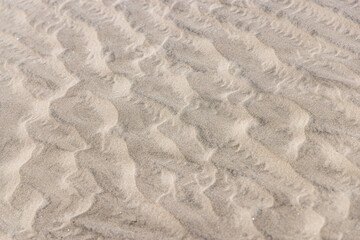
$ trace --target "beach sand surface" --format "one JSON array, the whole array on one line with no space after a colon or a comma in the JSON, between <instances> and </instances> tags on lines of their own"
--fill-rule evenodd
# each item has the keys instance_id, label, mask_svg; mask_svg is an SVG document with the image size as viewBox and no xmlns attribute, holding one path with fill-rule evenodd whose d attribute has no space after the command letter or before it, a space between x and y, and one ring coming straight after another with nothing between
<instances>
[{"instance_id":1,"label":"beach sand surface","mask_svg":"<svg viewBox=\"0 0 360 240\"><path fill-rule=\"evenodd\" d=\"M222 240L360 240L360 2L355 0L65 0L0 0L0 240Z\"/></svg>"}]
</instances>

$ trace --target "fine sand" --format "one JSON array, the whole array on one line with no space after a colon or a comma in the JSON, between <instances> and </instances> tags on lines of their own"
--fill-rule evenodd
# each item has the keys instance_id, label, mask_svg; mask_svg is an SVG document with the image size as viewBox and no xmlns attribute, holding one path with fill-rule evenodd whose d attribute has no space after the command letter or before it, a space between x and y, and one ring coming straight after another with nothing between
<instances>
[{"instance_id":1,"label":"fine sand","mask_svg":"<svg viewBox=\"0 0 360 240\"><path fill-rule=\"evenodd\" d=\"M0 0L0 240L126 240L360 240L360 2L356 0L83 0Z\"/></svg>"}]
</instances>

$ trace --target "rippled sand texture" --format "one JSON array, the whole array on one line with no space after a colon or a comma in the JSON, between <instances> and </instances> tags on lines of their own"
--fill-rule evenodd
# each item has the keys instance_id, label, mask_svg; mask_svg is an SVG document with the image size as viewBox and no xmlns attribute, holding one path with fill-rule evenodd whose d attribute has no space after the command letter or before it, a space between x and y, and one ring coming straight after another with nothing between
<instances>
[{"instance_id":1,"label":"rippled sand texture","mask_svg":"<svg viewBox=\"0 0 360 240\"><path fill-rule=\"evenodd\" d=\"M61 239L76 240L160 239L291 240L359 240L360 234L360 2L356 0L203 0L191 1L151 0L72 0L0 0L0 239L37 240Z\"/></svg>"}]
</instances>

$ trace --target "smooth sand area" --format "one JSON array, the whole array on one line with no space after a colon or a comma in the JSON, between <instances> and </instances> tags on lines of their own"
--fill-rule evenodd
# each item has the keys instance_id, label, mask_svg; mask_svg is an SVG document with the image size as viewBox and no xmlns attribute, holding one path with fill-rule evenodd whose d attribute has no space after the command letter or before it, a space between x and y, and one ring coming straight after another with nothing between
<instances>
[{"instance_id":1,"label":"smooth sand area","mask_svg":"<svg viewBox=\"0 0 360 240\"><path fill-rule=\"evenodd\" d=\"M356 0L66 0L0 0L0 240L303 240L360 240L360 2Z\"/></svg>"}]
</instances>

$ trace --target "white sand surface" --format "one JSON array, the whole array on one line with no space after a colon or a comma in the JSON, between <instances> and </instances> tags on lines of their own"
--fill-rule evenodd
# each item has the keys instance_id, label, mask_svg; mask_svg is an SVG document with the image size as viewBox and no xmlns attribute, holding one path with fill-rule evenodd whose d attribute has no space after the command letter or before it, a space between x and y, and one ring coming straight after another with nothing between
<instances>
[{"instance_id":1,"label":"white sand surface","mask_svg":"<svg viewBox=\"0 0 360 240\"><path fill-rule=\"evenodd\" d=\"M360 2L356 0L66 0L0 0L0 240L163 240L360 240Z\"/></svg>"}]
</instances>

